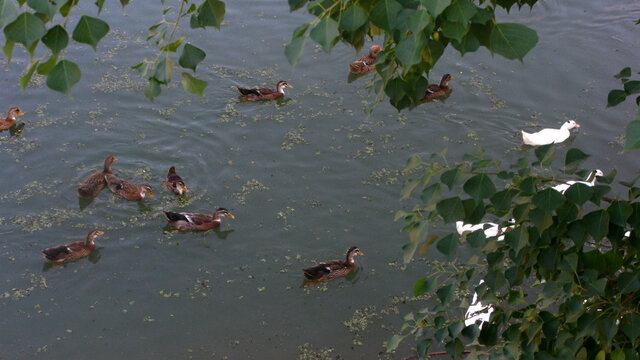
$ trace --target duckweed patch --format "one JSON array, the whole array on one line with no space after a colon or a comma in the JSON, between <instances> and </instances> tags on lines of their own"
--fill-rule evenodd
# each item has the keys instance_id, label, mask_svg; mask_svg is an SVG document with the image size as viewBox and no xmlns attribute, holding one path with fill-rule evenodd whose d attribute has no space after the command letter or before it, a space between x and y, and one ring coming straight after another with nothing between
<instances>
[{"instance_id":1,"label":"duckweed patch","mask_svg":"<svg viewBox=\"0 0 640 360\"><path fill-rule=\"evenodd\" d=\"M82 215L80 211L69 209L53 208L45 211L39 214L30 214L23 216L18 216L11 218L11 224L18 226L22 231L29 232L35 232L50 228L53 226L59 226L68 220L80 218Z\"/></svg>"},{"instance_id":2,"label":"duckweed patch","mask_svg":"<svg viewBox=\"0 0 640 360\"><path fill-rule=\"evenodd\" d=\"M303 138L302 134L305 132L305 128L301 126L297 129L294 129L289 131L284 135L284 139L281 145L281 149L288 151L292 150L295 145L304 144L310 144L307 140Z\"/></svg>"},{"instance_id":3,"label":"duckweed patch","mask_svg":"<svg viewBox=\"0 0 640 360\"><path fill-rule=\"evenodd\" d=\"M33 181L27 184L20 189L10 193L0 196L0 201L5 201L11 199L15 199L16 204L20 205L26 200L32 197L37 194L41 194L50 197L54 196L57 192L55 193L51 190L56 188L63 183L61 180L49 180L43 183L37 181Z\"/></svg>"},{"instance_id":4,"label":"duckweed patch","mask_svg":"<svg viewBox=\"0 0 640 360\"><path fill-rule=\"evenodd\" d=\"M329 347L317 349L311 344L307 343L299 346L298 349L298 356L297 360L338 360L343 358L339 356L334 357L333 355L334 349Z\"/></svg>"},{"instance_id":5,"label":"duckweed patch","mask_svg":"<svg viewBox=\"0 0 640 360\"><path fill-rule=\"evenodd\" d=\"M236 199L238 204L242 205L246 204L246 197L250 194L256 191L262 192L263 191L269 190L269 188L256 179L249 180L245 185L243 185L240 191L232 194L232 196Z\"/></svg>"}]
</instances>

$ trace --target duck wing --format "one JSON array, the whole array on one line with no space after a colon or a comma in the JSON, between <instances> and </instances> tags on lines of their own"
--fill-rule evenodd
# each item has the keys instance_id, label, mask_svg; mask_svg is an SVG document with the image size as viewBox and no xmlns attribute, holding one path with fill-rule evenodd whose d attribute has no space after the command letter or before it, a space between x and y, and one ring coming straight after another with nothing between
<instances>
[{"instance_id":1,"label":"duck wing","mask_svg":"<svg viewBox=\"0 0 640 360\"><path fill-rule=\"evenodd\" d=\"M245 96L249 96L253 95L258 96L262 95L260 92L260 90L256 88L244 88L238 87L238 90L241 95Z\"/></svg>"},{"instance_id":2,"label":"duck wing","mask_svg":"<svg viewBox=\"0 0 640 360\"><path fill-rule=\"evenodd\" d=\"M314 280L323 278L329 276L331 273L341 269L343 269L347 266L343 260L332 260L330 261L324 262L308 268L303 268L302 270L306 278L310 280Z\"/></svg>"}]
</instances>

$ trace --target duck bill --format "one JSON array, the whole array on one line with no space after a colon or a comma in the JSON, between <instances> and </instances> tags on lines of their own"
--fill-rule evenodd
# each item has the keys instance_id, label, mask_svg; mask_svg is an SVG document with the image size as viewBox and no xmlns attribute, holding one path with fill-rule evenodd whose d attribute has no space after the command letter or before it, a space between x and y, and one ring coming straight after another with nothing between
<instances>
[{"instance_id":1,"label":"duck bill","mask_svg":"<svg viewBox=\"0 0 640 360\"><path fill-rule=\"evenodd\" d=\"M580 124L576 123L576 126L574 127L579 128L580 126Z\"/></svg>"},{"instance_id":2,"label":"duck bill","mask_svg":"<svg viewBox=\"0 0 640 360\"><path fill-rule=\"evenodd\" d=\"M360 256L364 255L365 254L361 251L359 251L357 255Z\"/></svg>"},{"instance_id":3,"label":"duck bill","mask_svg":"<svg viewBox=\"0 0 640 360\"><path fill-rule=\"evenodd\" d=\"M235 219L235 216L233 215L234 214L229 213L225 214L226 217L231 219Z\"/></svg>"},{"instance_id":4,"label":"duck bill","mask_svg":"<svg viewBox=\"0 0 640 360\"><path fill-rule=\"evenodd\" d=\"M154 198L154 196L152 192L150 191L147 192L150 197L153 198Z\"/></svg>"},{"instance_id":5,"label":"duck bill","mask_svg":"<svg viewBox=\"0 0 640 360\"><path fill-rule=\"evenodd\" d=\"M287 82L286 87L289 88L294 88L289 84Z\"/></svg>"},{"instance_id":6,"label":"duck bill","mask_svg":"<svg viewBox=\"0 0 640 360\"><path fill-rule=\"evenodd\" d=\"M23 113L25 112L20 111L16 114L21 116L26 114Z\"/></svg>"},{"instance_id":7,"label":"duck bill","mask_svg":"<svg viewBox=\"0 0 640 360\"><path fill-rule=\"evenodd\" d=\"M185 185L182 190L186 193L190 192L189 191L187 187Z\"/></svg>"},{"instance_id":8,"label":"duck bill","mask_svg":"<svg viewBox=\"0 0 640 360\"><path fill-rule=\"evenodd\" d=\"M104 232L102 231L97 231L96 234L97 235L102 236L100 235L104 235Z\"/></svg>"}]
</instances>

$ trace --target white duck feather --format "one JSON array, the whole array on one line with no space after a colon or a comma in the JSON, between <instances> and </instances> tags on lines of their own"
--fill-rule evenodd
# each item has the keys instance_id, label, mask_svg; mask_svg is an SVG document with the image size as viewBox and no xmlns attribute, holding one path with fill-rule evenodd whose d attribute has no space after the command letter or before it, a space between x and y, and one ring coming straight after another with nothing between
<instances>
[{"instance_id":1,"label":"white duck feather","mask_svg":"<svg viewBox=\"0 0 640 360\"><path fill-rule=\"evenodd\" d=\"M557 191L563 194L569 189L569 187L577 183L585 184L586 185L592 187L595 185L596 177L599 176L604 176L604 174L601 170L597 169L589 174L585 181L568 181L565 183L554 186L552 188Z\"/></svg>"},{"instance_id":2,"label":"white duck feather","mask_svg":"<svg viewBox=\"0 0 640 360\"><path fill-rule=\"evenodd\" d=\"M569 120L563 124L560 129L546 128L542 130L535 133L528 133L522 130L522 136L524 144L528 145L537 146L550 144L555 143L560 143L566 140L570 135L570 129L574 128L578 128L581 126L573 120Z\"/></svg>"}]
</instances>

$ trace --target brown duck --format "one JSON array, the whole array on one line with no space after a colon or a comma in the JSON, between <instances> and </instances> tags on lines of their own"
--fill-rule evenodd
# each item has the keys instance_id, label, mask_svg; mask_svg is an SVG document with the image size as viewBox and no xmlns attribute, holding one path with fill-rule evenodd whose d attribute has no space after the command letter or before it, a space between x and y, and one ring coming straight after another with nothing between
<instances>
[{"instance_id":1,"label":"brown duck","mask_svg":"<svg viewBox=\"0 0 640 360\"><path fill-rule=\"evenodd\" d=\"M116 194L130 201L135 201L142 200L147 194L153 198L152 187L147 184L143 184L139 187L134 185L119 178L112 174L105 174L104 178L109 189Z\"/></svg>"},{"instance_id":2,"label":"brown duck","mask_svg":"<svg viewBox=\"0 0 640 360\"><path fill-rule=\"evenodd\" d=\"M363 74L369 72L375 68L375 63L378 53L383 49L378 45L372 45L368 54L366 54L359 59L353 62L349 66L349 72L357 74Z\"/></svg>"},{"instance_id":3,"label":"brown duck","mask_svg":"<svg viewBox=\"0 0 640 360\"><path fill-rule=\"evenodd\" d=\"M221 223L221 219L225 217L233 219L236 218L226 209L221 207L214 212L213 216L201 213L179 213L167 211L162 211L170 225L181 231L198 230L207 230L219 227Z\"/></svg>"},{"instance_id":4,"label":"brown duck","mask_svg":"<svg viewBox=\"0 0 640 360\"><path fill-rule=\"evenodd\" d=\"M239 94L240 92L241 101L255 101L272 100L284 97L284 88L293 88L285 81L279 81L276 86L276 89L268 88L244 88L238 87Z\"/></svg>"},{"instance_id":5,"label":"brown duck","mask_svg":"<svg viewBox=\"0 0 640 360\"><path fill-rule=\"evenodd\" d=\"M178 195L182 195L184 193L189 191L181 177L177 174L174 166L171 166L168 171L166 178L166 180L163 184L165 188L171 190L174 194Z\"/></svg>"},{"instance_id":6,"label":"brown duck","mask_svg":"<svg viewBox=\"0 0 640 360\"><path fill-rule=\"evenodd\" d=\"M105 175L112 173L110 167L113 162L118 160L111 155L106 158L104 162L104 166L103 170L95 173L90 176L82 183L78 189L79 196L89 198L96 197L102 189L106 186Z\"/></svg>"},{"instance_id":7,"label":"brown duck","mask_svg":"<svg viewBox=\"0 0 640 360\"><path fill-rule=\"evenodd\" d=\"M86 241L78 241L42 250L41 251L45 260L48 262L57 263L61 263L82 258L89 255L96 247L94 240L96 237L105 234L99 230L92 230L87 236Z\"/></svg>"},{"instance_id":8,"label":"brown duck","mask_svg":"<svg viewBox=\"0 0 640 360\"><path fill-rule=\"evenodd\" d=\"M8 112L7 117L0 117L0 131L2 130L6 130L12 127L16 122L16 120L15 116L18 115L24 115L24 113L17 107L11 107Z\"/></svg>"},{"instance_id":9,"label":"brown duck","mask_svg":"<svg viewBox=\"0 0 640 360\"><path fill-rule=\"evenodd\" d=\"M363 255L363 254L358 247L353 246L347 251L346 260L332 260L321 263L311 267L302 269L305 277L309 280L313 280L312 284L319 282L319 281L331 279L336 277L345 276L351 272L355 267L355 261L353 257Z\"/></svg>"},{"instance_id":10,"label":"brown duck","mask_svg":"<svg viewBox=\"0 0 640 360\"><path fill-rule=\"evenodd\" d=\"M450 80L455 80L450 74L443 75L439 84L429 84L425 93L422 100L425 102L446 96L450 91L448 84Z\"/></svg>"}]
</instances>

